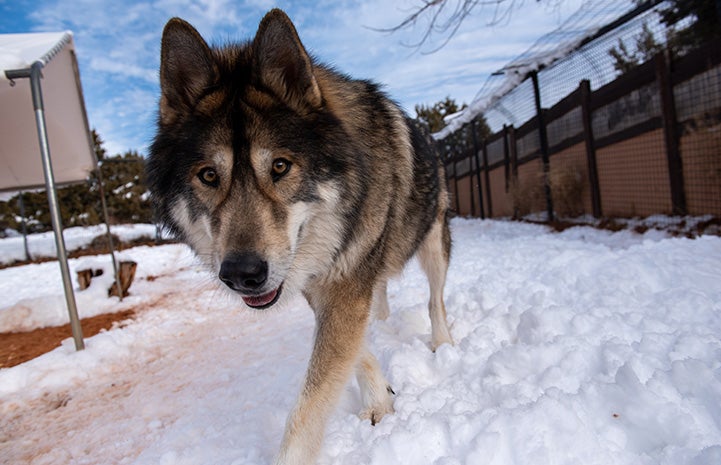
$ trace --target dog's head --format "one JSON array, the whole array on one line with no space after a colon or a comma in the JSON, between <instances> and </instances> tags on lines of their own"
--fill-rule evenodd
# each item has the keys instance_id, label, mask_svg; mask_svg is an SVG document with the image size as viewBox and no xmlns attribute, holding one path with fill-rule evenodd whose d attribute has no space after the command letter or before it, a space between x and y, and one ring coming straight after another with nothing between
<instances>
[{"instance_id":1,"label":"dog's head","mask_svg":"<svg viewBox=\"0 0 721 465\"><path fill-rule=\"evenodd\" d=\"M320 214L331 215L343 195L341 177L347 177L353 157L338 156L347 138L342 125L328 108L312 62L288 17L281 10L273 10L264 17L254 39L247 43L216 48L209 47L193 27L181 19L170 19L163 32L160 73L161 92L157 134L150 151L148 174L152 196L160 220L193 248L197 255L216 272L220 280L243 297L246 304L255 308L265 308L275 304L284 289L302 287L302 281L314 272L298 255L317 253L316 260L332 254L341 231L334 225L314 221ZM327 237L312 244L305 240L311 225L316 236L325 230Z\"/></svg>"}]
</instances>

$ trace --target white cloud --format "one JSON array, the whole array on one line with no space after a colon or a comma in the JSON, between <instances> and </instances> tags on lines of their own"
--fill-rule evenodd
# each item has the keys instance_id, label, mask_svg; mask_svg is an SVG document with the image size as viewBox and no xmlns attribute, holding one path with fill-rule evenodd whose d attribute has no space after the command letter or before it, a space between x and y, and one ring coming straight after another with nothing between
<instances>
[{"instance_id":1,"label":"white cloud","mask_svg":"<svg viewBox=\"0 0 721 465\"><path fill-rule=\"evenodd\" d=\"M94 57L90 59L90 67L95 71L122 75L131 78L139 78L149 82L157 82L157 70L149 68L143 68L138 65L130 63L126 63L106 57Z\"/></svg>"},{"instance_id":2,"label":"white cloud","mask_svg":"<svg viewBox=\"0 0 721 465\"><path fill-rule=\"evenodd\" d=\"M146 153L147 147L151 143L152 131L156 114L157 92L135 88L128 89L118 89L113 98L102 102L89 110L91 122L105 142L105 148L110 155L121 154L131 149Z\"/></svg>"}]
</instances>

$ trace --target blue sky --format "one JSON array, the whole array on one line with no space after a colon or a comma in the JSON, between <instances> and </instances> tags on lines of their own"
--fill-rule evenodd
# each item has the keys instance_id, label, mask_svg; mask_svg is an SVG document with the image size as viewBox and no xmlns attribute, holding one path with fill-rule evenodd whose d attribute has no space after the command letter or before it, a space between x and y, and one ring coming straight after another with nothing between
<instances>
[{"instance_id":1,"label":"blue sky","mask_svg":"<svg viewBox=\"0 0 721 465\"><path fill-rule=\"evenodd\" d=\"M460 102L469 103L491 73L525 50L541 35L552 30L581 5L584 0L514 0L519 5L509 20L488 27L493 14L491 9L477 9L465 22L454 38L440 51L431 54L421 53L434 48L434 42L419 52L402 44L418 41L423 31L423 23L416 29L393 34L372 30L397 25L422 0L353 0L285 1L253 0L126 0L121 2L104 0L0 0L0 33L43 32L69 30L73 32L90 126L99 132L109 153L114 154L133 149L145 153L153 135L158 93L158 74L160 37L165 21L177 15L192 23L210 43L221 44L229 41L252 38L264 13L275 6L284 9L294 22L307 49L319 59L355 77L375 80L413 116L415 104L432 104L449 96Z\"/></svg>"}]
</instances>

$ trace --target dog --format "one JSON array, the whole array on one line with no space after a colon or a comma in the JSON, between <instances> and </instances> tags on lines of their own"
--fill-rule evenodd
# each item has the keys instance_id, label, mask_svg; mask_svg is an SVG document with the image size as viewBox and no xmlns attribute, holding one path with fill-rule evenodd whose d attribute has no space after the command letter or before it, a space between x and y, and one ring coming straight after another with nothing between
<instances>
[{"instance_id":1,"label":"dog","mask_svg":"<svg viewBox=\"0 0 721 465\"><path fill-rule=\"evenodd\" d=\"M393 392L365 342L366 329L372 316L384 320L388 315L387 280L400 272L411 257L417 255L430 283L431 348L453 343L446 320L443 293L451 247L448 219L449 202L444 171L430 138L373 82L353 79L319 63L307 53L290 18L278 8L266 13L252 41L212 48L190 24L175 17L164 28L161 46L160 95L157 130L146 165L151 197L159 220L192 250L222 282L249 307L260 310L285 303L294 295L302 293L314 311L316 326L312 352L301 392L289 415L276 465L313 464L321 447L326 421L347 381L355 369L362 400L361 417L374 423L393 411Z\"/></svg>"}]
</instances>

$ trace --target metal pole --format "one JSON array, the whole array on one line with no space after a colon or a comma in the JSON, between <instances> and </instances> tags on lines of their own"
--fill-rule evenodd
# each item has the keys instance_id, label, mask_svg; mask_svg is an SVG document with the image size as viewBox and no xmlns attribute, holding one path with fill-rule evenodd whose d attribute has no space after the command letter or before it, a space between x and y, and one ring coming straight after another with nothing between
<instances>
[{"instance_id":1,"label":"metal pole","mask_svg":"<svg viewBox=\"0 0 721 465\"><path fill-rule=\"evenodd\" d=\"M30 77L32 96L44 173L46 189L50 210L51 220L54 232L56 246L63 282L70 322L76 350L84 349L82 329L78 315L67 258L67 254L62 231L62 222L51 162L44 112L41 87L41 71L43 64L38 61L31 66Z\"/></svg>"},{"instance_id":2,"label":"metal pole","mask_svg":"<svg viewBox=\"0 0 721 465\"><path fill-rule=\"evenodd\" d=\"M109 218L104 187L104 181L101 170L101 166L96 163L96 173L98 180L100 199L101 197L101 205L106 227L106 234L110 251L114 272L116 287L118 291L119 301L123 302L123 293L121 285L115 253L114 243L109 225Z\"/></svg>"},{"instance_id":3,"label":"metal pole","mask_svg":"<svg viewBox=\"0 0 721 465\"><path fill-rule=\"evenodd\" d=\"M481 219L485 219L485 214L483 202L483 198L480 173L481 171L481 167L479 155L480 150L477 138L476 129L476 120L474 119L471 123L472 137L473 141L474 157L476 164L476 172L477 186L479 202L480 211L479 211Z\"/></svg>"},{"instance_id":4,"label":"metal pole","mask_svg":"<svg viewBox=\"0 0 721 465\"><path fill-rule=\"evenodd\" d=\"M468 172L469 186L470 208L470 216L475 216L475 198L473 186L473 159L472 154L468 153L468 151L465 151L466 156L465 159L468 160L469 171Z\"/></svg>"},{"instance_id":5,"label":"metal pole","mask_svg":"<svg viewBox=\"0 0 721 465\"><path fill-rule=\"evenodd\" d=\"M541 105L539 84L537 71L532 71L531 76L534 90L535 104L537 113L538 129L539 133L541 157L543 166L544 180L544 189L546 198L547 214L547 221L550 222L554 221L554 216L550 180L550 167L548 142L546 128L543 111Z\"/></svg>"},{"instance_id":6,"label":"metal pole","mask_svg":"<svg viewBox=\"0 0 721 465\"><path fill-rule=\"evenodd\" d=\"M456 208L456 214L461 215L460 207L459 194L458 186L457 167L457 162L455 153L453 153L453 170L454 188Z\"/></svg>"},{"instance_id":7,"label":"metal pole","mask_svg":"<svg viewBox=\"0 0 721 465\"><path fill-rule=\"evenodd\" d=\"M19 193L19 205L21 220L21 227L23 236L23 240L25 256L26 260L30 262L31 258L29 251L27 235L27 223L25 215L24 198L23 200L24 194L21 190Z\"/></svg>"},{"instance_id":8,"label":"metal pole","mask_svg":"<svg viewBox=\"0 0 721 465\"><path fill-rule=\"evenodd\" d=\"M488 140L484 137L483 146L483 155L484 175L486 194L487 203L488 209L488 218L492 218L493 216L492 202L490 182L490 178L488 158Z\"/></svg>"},{"instance_id":9,"label":"metal pole","mask_svg":"<svg viewBox=\"0 0 721 465\"><path fill-rule=\"evenodd\" d=\"M515 130L515 126L511 125L507 127L507 136L508 156L510 164L510 173L511 185L514 186L519 187L518 169L517 142ZM516 201L514 204L513 219L521 219L519 206Z\"/></svg>"},{"instance_id":10,"label":"metal pole","mask_svg":"<svg viewBox=\"0 0 721 465\"><path fill-rule=\"evenodd\" d=\"M584 131L584 137L586 152L588 170L593 216L599 219L602 215L602 207L600 193L600 188L596 156L595 141L593 135L590 80L582 80L580 83L580 99Z\"/></svg>"},{"instance_id":11,"label":"metal pole","mask_svg":"<svg viewBox=\"0 0 721 465\"><path fill-rule=\"evenodd\" d=\"M503 141L504 163L504 170L505 188L505 192L508 193L510 186L510 150L508 138L508 126L504 123L503 130Z\"/></svg>"},{"instance_id":12,"label":"metal pole","mask_svg":"<svg viewBox=\"0 0 721 465\"><path fill-rule=\"evenodd\" d=\"M671 195L672 209L672 214L682 216L687 214L687 202L686 198L683 171L683 166L680 149L680 138L676 122L677 118L673 88L669 68L670 64L661 52L654 57L656 68L656 77L660 95L666 153Z\"/></svg>"}]
</instances>

